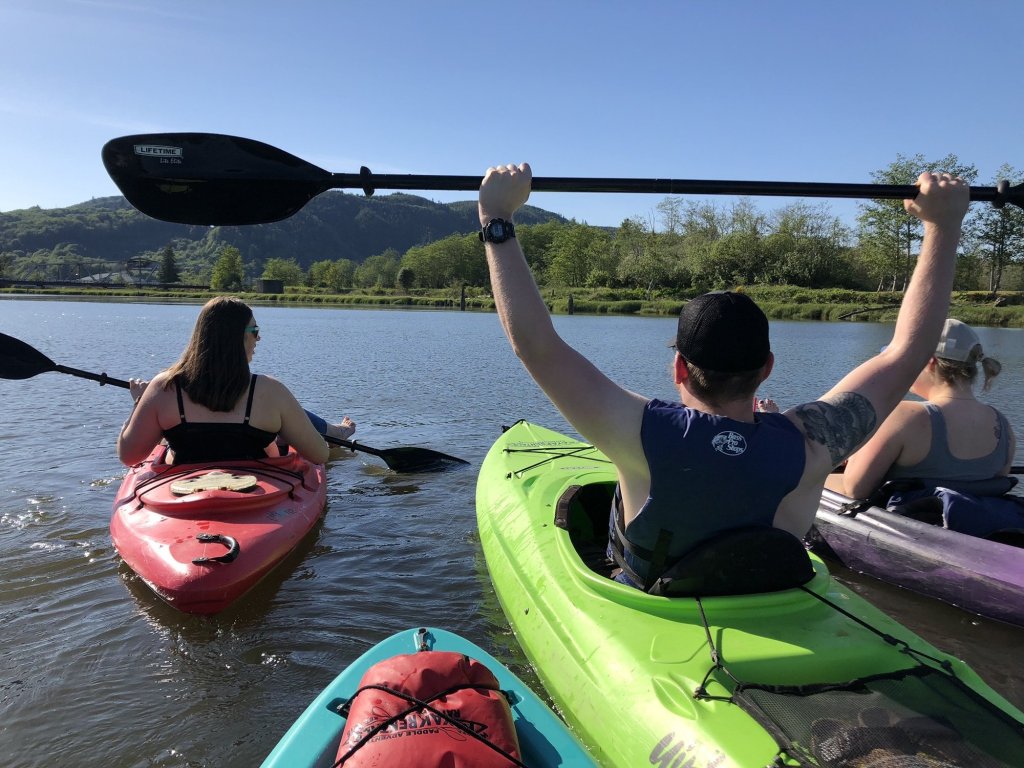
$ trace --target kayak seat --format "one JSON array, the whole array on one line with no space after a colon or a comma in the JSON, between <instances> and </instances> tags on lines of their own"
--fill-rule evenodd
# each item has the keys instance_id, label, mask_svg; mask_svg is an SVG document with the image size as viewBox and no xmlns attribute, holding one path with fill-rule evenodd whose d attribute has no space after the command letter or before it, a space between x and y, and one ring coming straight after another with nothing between
<instances>
[{"instance_id":1,"label":"kayak seat","mask_svg":"<svg viewBox=\"0 0 1024 768\"><path fill-rule=\"evenodd\" d=\"M752 527L727 531L698 545L671 566L649 591L653 594L668 596L714 596L764 593L794 588L812 580L814 569L806 549L800 539L778 528ZM608 555L609 513L616 485L613 480L599 483L569 486L561 495L556 505L554 524L569 533L570 540L584 564L593 571L609 578L617 565Z\"/></svg>"},{"instance_id":2,"label":"kayak seat","mask_svg":"<svg viewBox=\"0 0 1024 768\"><path fill-rule=\"evenodd\" d=\"M894 493L882 506L892 513L968 535L1018 546L1024 526L1024 498L1009 492L1017 483L1017 477L1007 476L980 481L941 481L934 479L917 481L918 486Z\"/></svg>"},{"instance_id":3,"label":"kayak seat","mask_svg":"<svg viewBox=\"0 0 1024 768\"><path fill-rule=\"evenodd\" d=\"M807 551L800 539L778 528L757 526L726 531L698 544L667 569L648 590L649 594L673 597L704 597L767 593L796 588L810 581L814 575L814 569Z\"/></svg>"},{"instance_id":4,"label":"kayak seat","mask_svg":"<svg viewBox=\"0 0 1024 768\"><path fill-rule=\"evenodd\" d=\"M904 504L894 505L888 510L901 516L932 525L943 526L943 507L942 500L936 496L926 496Z\"/></svg>"}]
</instances>

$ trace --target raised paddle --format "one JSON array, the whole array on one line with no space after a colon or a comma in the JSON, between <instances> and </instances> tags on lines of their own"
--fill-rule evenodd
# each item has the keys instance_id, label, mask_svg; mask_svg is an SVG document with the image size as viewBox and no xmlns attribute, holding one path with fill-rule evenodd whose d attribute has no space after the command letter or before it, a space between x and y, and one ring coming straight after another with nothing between
<instances>
[{"instance_id":1,"label":"raised paddle","mask_svg":"<svg viewBox=\"0 0 1024 768\"><path fill-rule=\"evenodd\" d=\"M152 217L171 222L205 225L243 225L277 221L292 216L316 196L329 189L357 188L371 196L375 189L478 191L482 176L374 174L364 166L359 173L332 173L266 143L228 135L200 133L133 134L108 141L102 150L103 163L111 177L133 207ZM532 190L544 192L598 192L717 195L739 195L882 199L914 198L919 190L915 185L857 184L804 182L553 177L533 178ZM970 187L970 200L991 201L997 208L1009 203L1024 207L1024 183L1012 187L1003 180L995 187Z\"/></svg>"},{"instance_id":2,"label":"raised paddle","mask_svg":"<svg viewBox=\"0 0 1024 768\"><path fill-rule=\"evenodd\" d=\"M16 338L0 333L0 379L27 379L46 372L58 372L96 381L101 385L108 384L127 389L131 387L128 381L110 377L105 373L99 374L59 365L35 348ZM392 469L398 472L433 472L469 463L465 460L436 451L410 446L387 449L378 449L330 436L323 436L328 443L379 457Z\"/></svg>"}]
</instances>

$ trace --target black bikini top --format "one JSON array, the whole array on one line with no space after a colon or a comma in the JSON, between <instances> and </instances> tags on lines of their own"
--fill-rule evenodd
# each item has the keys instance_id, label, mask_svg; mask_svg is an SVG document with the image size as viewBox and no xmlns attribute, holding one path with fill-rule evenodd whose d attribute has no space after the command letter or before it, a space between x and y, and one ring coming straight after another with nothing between
<instances>
[{"instance_id":1,"label":"black bikini top","mask_svg":"<svg viewBox=\"0 0 1024 768\"><path fill-rule=\"evenodd\" d=\"M180 419L180 423L164 431L164 436L174 453L176 464L252 459L258 459L267 457L265 449L277 437L277 433L252 427L249 423L257 375L252 373L244 417L242 423L190 422L186 420L180 384L176 378L174 382Z\"/></svg>"}]
</instances>

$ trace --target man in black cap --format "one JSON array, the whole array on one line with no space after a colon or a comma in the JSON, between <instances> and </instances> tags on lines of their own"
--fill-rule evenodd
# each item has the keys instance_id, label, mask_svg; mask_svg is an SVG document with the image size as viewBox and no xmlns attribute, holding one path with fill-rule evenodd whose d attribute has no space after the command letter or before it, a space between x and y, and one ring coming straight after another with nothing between
<instances>
[{"instance_id":1,"label":"man in black cap","mask_svg":"<svg viewBox=\"0 0 1024 768\"><path fill-rule=\"evenodd\" d=\"M673 371L681 403L670 403L637 395L615 384L557 335L516 238L511 216L529 197L532 172L527 164L489 168L480 188L479 213L497 311L515 353L564 417L615 464L619 482L611 537L622 573L615 578L641 588L649 587L669 563L721 532L751 526L773 526L801 538L811 526L826 476L873 433L906 393L936 347L948 307L961 224L968 205L969 186L947 175L921 174L920 193L904 207L924 222L924 235L915 273L905 294L892 341L883 352L853 370L819 400L779 413L753 413L752 397L773 367L767 320L755 303L743 294L728 292L707 293L687 303L680 314Z\"/></svg>"}]
</instances>

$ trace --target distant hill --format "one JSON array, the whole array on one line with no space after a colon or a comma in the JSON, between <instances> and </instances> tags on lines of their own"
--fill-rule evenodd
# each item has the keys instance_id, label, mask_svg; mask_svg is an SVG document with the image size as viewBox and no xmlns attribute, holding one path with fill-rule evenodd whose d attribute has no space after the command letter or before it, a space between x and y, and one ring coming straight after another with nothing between
<instances>
[{"instance_id":1,"label":"distant hill","mask_svg":"<svg viewBox=\"0 0 1024 768\"><path fill-rule=\"evenodd\" d=\"M207 227L166 223L149 218L132 208L123 197L104 197L57 210L34 208L0 213L0 255L23 258L37 252L72 253L81 259L120 262L139 256L153 257L171 243L177 252L205 260L213 258L223 244L238 246L246 262L257 266L271 258L293 258L304 268L317 261L347 258L361 264L367 257L392 249L403 254L408 248L460 233L472 233L478 229L476 201L440 204L419 196L397 193L370 197L331 190L310 201L297 215L277 223L242 227ZM529 224L566 220L560 215L527 205L516 216L518 222Z\"/></svg>"}]
</instances>

